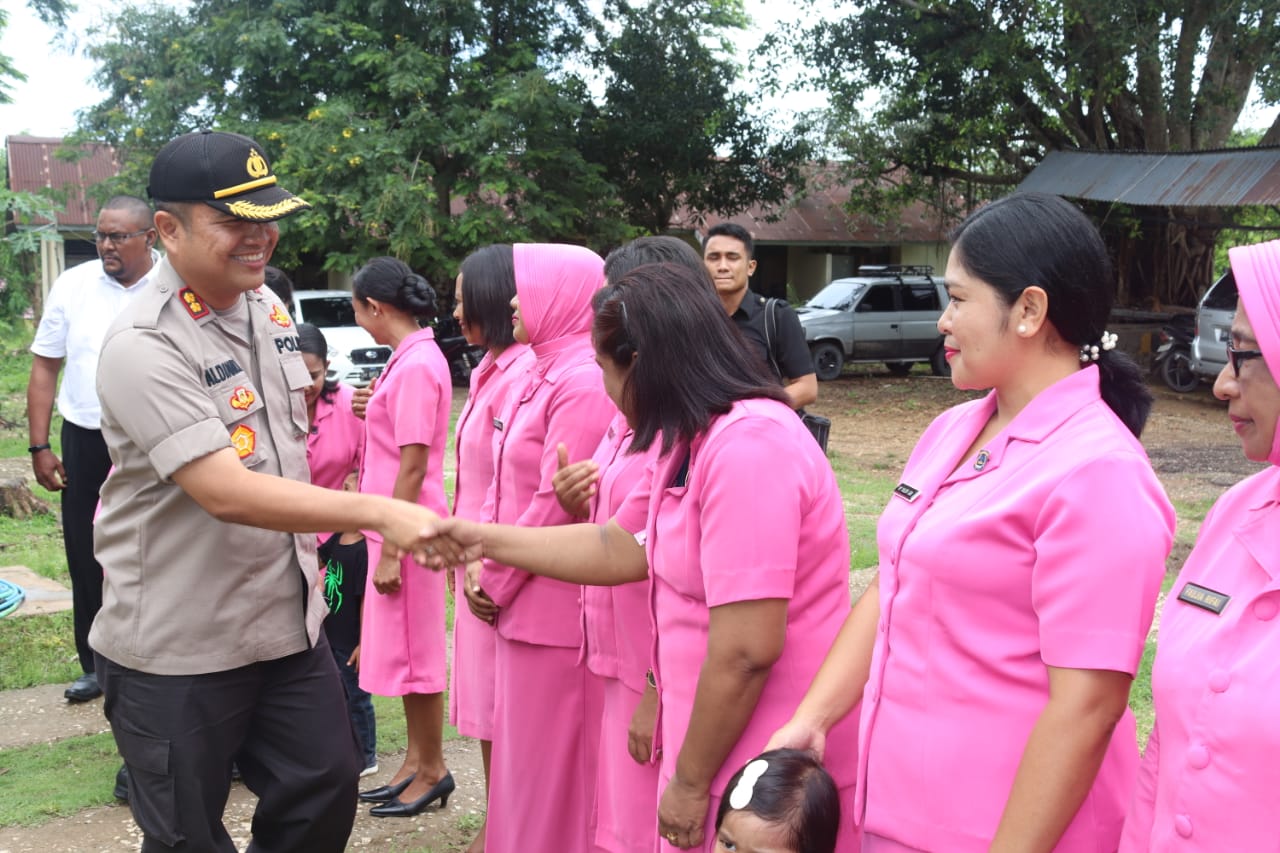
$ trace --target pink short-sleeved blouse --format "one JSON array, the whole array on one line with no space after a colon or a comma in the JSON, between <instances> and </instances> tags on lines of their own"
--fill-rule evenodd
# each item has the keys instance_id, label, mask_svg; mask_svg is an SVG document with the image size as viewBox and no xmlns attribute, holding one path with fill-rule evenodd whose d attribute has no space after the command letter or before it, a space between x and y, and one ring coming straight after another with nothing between
<instances>
[{"instance_id":1,"label":"pink short-sleeved blouse","mask_svg":"<svg viewBox=\"0 0 1280 853\"><path fill-rule=\"evenodd\" d=\"M917 444L879 524L881 618L861 716L859 785L855 812L866 831L915 848L961 852L987 850L999 822L1030 731L1048 700L1048 666L1137 672L1172 539L1175 515L1139 443L1099 396L1097 368L1090 365L1042 392L976 455L955 467L995 411L995 395L954 408L937 418ZM1062 851L1114 850L1137 768L1133 715L1127 710L1113 737L1093 787L1056 849Z\"/></svg>"},{"instance_id":2,"label":"pink short-sleeved blouse","mask_svg":"<svg viewBox=\"0 0 1280 853\"><path fill-rule=\"evenodd\" d=\"M322 396L316 402L314 417L307 440L307 455L313 484L327 488L340 490L347 475L358 469L364 437L364 423L352 411L353 388L339 382L331 399L327 400Z\"/></svg>"}]
</instances>

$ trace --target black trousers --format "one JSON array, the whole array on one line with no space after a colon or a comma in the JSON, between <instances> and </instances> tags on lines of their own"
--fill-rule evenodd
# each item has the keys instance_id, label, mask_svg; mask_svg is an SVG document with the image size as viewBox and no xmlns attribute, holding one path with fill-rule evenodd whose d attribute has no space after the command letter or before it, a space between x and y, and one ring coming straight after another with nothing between
<instances>
[{"instance_id":1,"label":"black trousers","mask_svg":"<svg viewBox=\"0 0 1280 853\"><path fill-rule=\"evenodd\" d=\"M260 798L252 822L253 839L245 853L340 853L345 849L355 816L358 775L363 765L348 716L342 685L328 645L321 635L319 646L301 653L224 672L186 676L153 675L126 668L98 655L97 673L105 694L104 710L130 775L130 808L144 836L141 852L180 851L185 853L234 853L236 848L222 822L234 760L247 787Z\"/></svg>"},{"instance_id":2,"label":"black trousers","mask_svg":"<svg viewBox=\"0 0 1280 853\"><path fill-rule=\"evenodd\" d=\"M95 665L93 653L88 644L88 635L93 621L102 604L103 569L94 556L93 523L101 488L112 465L101 430L87 429L65 421L61 430L62 461L67 478L66 488L61 491L62 523L65 553L72 587L74 639L82 670L87 673L94 672Z\"/></svg>"}]
</instances>

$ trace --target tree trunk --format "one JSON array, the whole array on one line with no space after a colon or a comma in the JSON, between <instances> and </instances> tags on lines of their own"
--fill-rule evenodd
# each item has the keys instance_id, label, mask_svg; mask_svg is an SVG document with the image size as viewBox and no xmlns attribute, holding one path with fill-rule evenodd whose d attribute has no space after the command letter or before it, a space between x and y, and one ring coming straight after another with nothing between
<instances>
[{"instance_id":1,"label":"tree trunk","mask_svg":"<svg viewBox=\"0 0 1280 853\"><path fill-rule=\"evenodd\" d=\"M1162 310L1172 306L1194 307L1212 281L1213 256L1222 216L1216 209L1198 208L1139 208L1155 217L1134 222L1122 219L1103 231L1117 269L1117 305Z\"/></svg>"},{"instance_id":2,"label":"tree trunk","mask_svg":"<svg viewBox=\"0 0 1280 853\"><path fill-rule=\"evenodd\" d=\"M0 480L0 514L20 520L24 520L36 515L52 513L51 507L32 493L29 488L25 477L15 477Z\"/></svg>"}]
</instances>

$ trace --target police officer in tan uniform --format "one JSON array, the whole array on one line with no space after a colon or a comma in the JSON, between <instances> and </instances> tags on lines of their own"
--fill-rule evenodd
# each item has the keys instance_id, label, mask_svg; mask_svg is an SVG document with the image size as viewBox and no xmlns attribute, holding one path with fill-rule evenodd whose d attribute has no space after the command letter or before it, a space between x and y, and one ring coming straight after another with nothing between
<instances>
[{"instance_id":1,"label":"police officer in tan uniform","mask_svg":"<svg viewBox=\"0 0 1280 853\"><path fill-rule=\"evenodd\" d=\"M141 850L234 851L222 820L234 758L246 784L259 798L249 851L343 851L354 819L359 759L338 675L320 628L326 609L318 586L314 534L325 529L375 529L406 550L435 516L415 504L308 485L304 388L310 384L290 314L261 283L279 234L276 220L309 206L279 186L261 147L245 136L203 131L176 138L162 149L151 168L149 192L156 205L155 226L167 252L144 291L112 326L102 346L98 376L103 431L114 468L103 489L94 547L105 572L104 602L90 633L109 721L130 775L130 805L145 838Z\"/></svg>"}]
</instances>

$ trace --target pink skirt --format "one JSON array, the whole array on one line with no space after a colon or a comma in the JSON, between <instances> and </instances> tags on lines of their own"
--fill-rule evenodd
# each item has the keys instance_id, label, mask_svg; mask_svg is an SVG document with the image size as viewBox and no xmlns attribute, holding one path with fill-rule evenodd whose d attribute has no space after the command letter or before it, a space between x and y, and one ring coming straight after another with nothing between
<instances>
[{"instance_id":1,"label":"pink skirt","mask_svg":"<svg viewBox=\"0 0 1280 853\"><path fill-rule=\"evenodd\" d=\"M496 632L492 626L481 621L472 614L462 593L465 569L455 569L455 591L453 661L450 680L449 704L450 720L462 735L482 740L493 740L495 691L494 657Z\"/></svg>"},{"instance_id":2,"label":"pink skirt","mask_svg":"<svg viewBox=\"0 0 1280 853\"><path fill-rule=\"evenodd\" d=\"M613 853L653 853L657 836L657 802L659 781L658 764L639 764L631 757L628 747L630 721L642 697L617 679L594 676L603 683L603 707L599 745L599 762L596 793L597 817L596 845L599 849Z\"/></svg>"},{"instance_id":3,"label":"pink skirt","mask_svg":"<svg viewBox=\"0 0 1280 853\"><path fill-rule=\"evenodd\" d=\"M593 748L587 749L587 720L592 713L586 666L579 662L579 649L526 644L496 635L495 673L496 693L489 799L486 830L486 853L592 853L592 818L596 769Z\"/></svg>"},{"instance_id":4,"label":"pink skirt","mask_svg":"<svg viewBox=\"0 0 1280 853\"><path fill-rule=\"evenodd\" d=\"M382 550L382 542L368 537L368 574L362 619L359 682L362 689L374 694L388 696L441 693L446 687L445 580L442 572L426 570L407 556L401 563L401 590L385 596L374 589L373 578Z\"/></svg>"}]
</instances>

